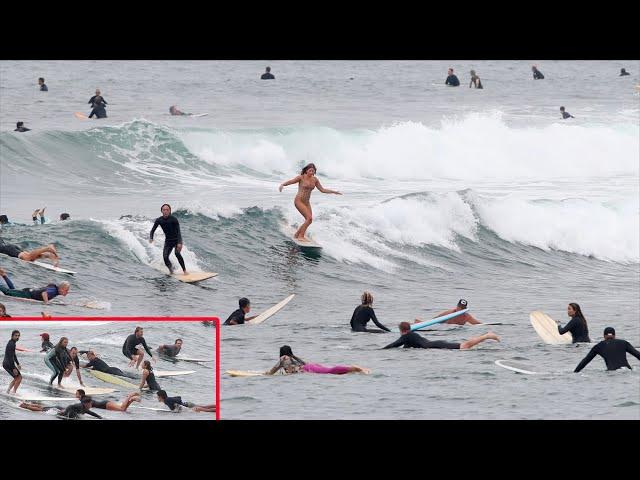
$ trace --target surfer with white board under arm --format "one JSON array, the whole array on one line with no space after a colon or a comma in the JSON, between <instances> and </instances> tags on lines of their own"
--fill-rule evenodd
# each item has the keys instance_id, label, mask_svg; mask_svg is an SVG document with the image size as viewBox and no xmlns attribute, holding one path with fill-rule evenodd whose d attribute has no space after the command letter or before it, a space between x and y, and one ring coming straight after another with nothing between
<instances>
[{"instance_id":1,"label":"surfer with white board under arm","mask_svg":"<svg viewBox=\"0 0 640 480\"><path fill-rule=\"evenodd\" d=\"M279 191L282 192L283 187L297 183L298 185L298 192L294 200L294 204L296 208L304 218L304 222L294 234L294 238L303 241L310 241L305 235L308 228L311 224L313 220L310 202L311 193L316 186L321 193L342 195L342 193L337 191L323 188L318 178L315 176L317 171L316 167L312 162L302 168L301 174L283 183L279 187Z\"/></svg>"},{"instance_id":2,"label":"surfer with white board under arm","mask_svg":"<svg viewBox=\"0 0 640 480\"><path fill-rule=\"evenodd\" d=\"M466 313L459 315L448 320L442 323L450 324L463 325L466 323L477 325L475 324L483 324L473 317L470 313L466 312ZM464 299L460 299L456 307L445 311L440 313L433 318L435 318L450 314L456 312L467 309L468 307L468 302ZM413 323L419 323L422 321L417 319Z\"/></svg>"},{"instance_id":3,"label":"surfer with white board under arm","mask_svg":"<svg viewBox=\"0 0 640 480\"><path fill-rule=\"evenodd\" d=\"M224 323L224 325L237 325L242 324L257 317L258 316L246 317L244 316L251 311L251 307L250 300L244 297L239 300L239 308L232 313L227 319Z\"/></svg>"},{"instance_id":4,"label":"surfer with white board under arm","mask_svg":"<svg viewBox=\"0 0 640 480\"><path fill-rule=\"evenodd\" d=\"M183 244L179 222L177 218L171 214L171 206L168 204L163 204L161 207L162 216L158 217L155 221L150 233L150 237L149 242L152 243L155 230L160 226L165 234L165 241L163 251L163 261L173 276L174 271L173 266L169 258L171 251L175 249L175 254L185 275L188 275L182 255L180 254Z\"/></svg>"}]
</instances>

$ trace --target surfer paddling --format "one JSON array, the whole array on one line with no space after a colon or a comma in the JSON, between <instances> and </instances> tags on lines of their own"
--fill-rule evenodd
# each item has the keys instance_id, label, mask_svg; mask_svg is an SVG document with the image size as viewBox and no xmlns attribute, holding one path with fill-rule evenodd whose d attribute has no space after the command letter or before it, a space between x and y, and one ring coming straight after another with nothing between
<instances>
[{"instance_id":1,"label":"surfer paddling","mask_svg":"<svg viewBox=\"0 0 640 480\"><path fill-rule=\"evenodd\" d=\"M304 223L301 225L294 235L294 238L303 241L311 241L305 235L307 230L313 221L312 210L310 203L311 193L316 186L321 193L343 195L338 191L323 188L318 178L315 176L317 171L316 167L312 162L302 169L301 174L283 183L279 187L280 193L285 186L291 185L297 183L298 185L298 192L294 200L294 204L296 208L305 219Z\"/></svg>"},{"instance_id":2,"label":"surfer paddling","mask_svg":"<svg viewBox=\"0 0 640 480\"><path fill-rule=\"evenodd\" d=\"M371 370L355 365L346 366L344 365L338 365L330 367L314 363L307 363L294 355L290 346L286 345L280 348L280 357L278 363L271 369L264 374L267 375L275 375L279 370L283 370L284 374L306 373L329 374L334 374L339 375L351 373L363 373L368 374Z\"/></svg>"},{"instance_id":3,"label":"surfer paddling","mask_svg":"<svg viewBox=\"0 0 640 480\"><path fill-rule=\"evenodd\" d=\"M483 323L473 317L470 313L466 312L466 313L459 315L442 323L449 324L464 325L465 323L474 324L474 325ZM444 311L438 314L432 318L437 318L446 315L450 314L467 309L468 307L468 302L464 299L460 299L455 308ZM414 323L419 323L423 321L419 319L415 319Z\"/></svg>"},{"instance_id":4,"label":"surfer paddling","mask_svg":"<svg viewBox=\"0 0 640 480\"><path fill-rule=\"evenodd\" d=\"M455 349L464 350L469 349L478 344L486 340L490 339L500 342L499 337L493 333L489 332L478 337L474 337L462 343L457 343L442 341L430 341L420 335L416 332L411 332L411 326L409 322L402 322L398 325L402 336L397 340L382 348L385 349L395 348L403 346L405 348L418 348Z\"/></svg>"},{"instance_id":5,"label":"surfer paddling","mask_svg":"<svg viewBox=\"0 0 640 480\"><path fill-rule=\"evenodd\" d=\"M93 370L113 375L125 377L130 378L138 378L133 373L124 372L118 368L109 366L105 361L97 357L94 351L81 351L80 354L86 354L86 356L89 361L85 364L80 366L83 368L93 369Z\"/></svg>"},{"instance_id":6,"label":"surfer paddling","mask_svg":"<svg viewBox=\"0 0 640 480\"><path fill-rule=\"evenodd\" d=\"M623 367L631 369L625 353L629 353L640 360L640 352L636 349L627 341L615 338L615 329L611 327L604 328L604 339L594 346L584 359L578 364L573 373L579 372L591 362L596 355L600 355L604 360L608 370L616 370Z\"/></svg>"},{"instance_id":7,"label":"surfer paddling","mask_svg":"<svg viewBox=\"0 0 640 480\"><path fill-rule=\"evenodd\" d=\"M168 204L163 204L161 208L162 215L156 219L150 233L149 243L153 242L154 233L160 225L165 235L165 241L163 251L163 261L173 276L174 269L169 257L171 251L175 249L175 255L185 275L188 274L181 252L183 241L181 236L180 225L178 220L175 216L171 215L171 206Z\"/></svg>"},{"instance_id":8,"label":"surfer paddling","mask_svg":"<svg viewBox=\"0 0 640 480\"><path fill-rule=\"evenodd\" d=\"M379 322L372 307L373 301L373 295L369 292L365 291L361 297L361 304L354 309L350 323L352 331L359 332L377 333L390 332L392 331ZM377 326L382 330L374 329L368 329L366 326L370 319Z\"/></svg>"},{"instance_id":9,"label":"surfer paddling","mask_svg":"<svg viewBox=\"0 0 640 480\"><path fill-rule=\"evenodd\" d=\"M156 361L151 352L143 336L143 327L136 327L134 333L128 336L125 341L122 348L122 352L130 361L129 365L130 367L136 364L134 368L138 368L143 360L144 356L143 348L155 362Z\"/></svg>"},{"instance_id":10,"label":"surfer paddling","mask_svg":"<svg viewBox=\"0 0 640 480\"><path fill-rule=\"evenodd\" d=\"M140 395L138 392L132 392L120 403L109 401L92 401L92 408L109 410L112 411L126 411L133 402L141 402ZM58 410L58 414L63 414L64 408L53 406L44 406L36 403L22 402L19 406L30 411L43 412L54 409ZM76 398L81 399L86 396L84 389L78 389L75 394Z\"/></svg>"},{"instance_id":11,"label":"surfer paddling","mask_svg":"<svg viewBox=\"0 0 640 480\"><path fill-rule=\"evenodd\" d=\"M179 353L181 349L183 343L183 339L176 339L173 345L165 345L163 344L158 347L158 353L167 357L171 358L176 357Z\"/></svg>"},{"instance_id":12,"label":"surfer paddling","mask_svg":"<svg viewBox=\"0 0 640 480\"><path fill-rule=\"evenodd\" d=\"M232 313L227 319L224 323L224 325L237 325L242 324L253 319L258 316L246 317L244 316L250 312L251 308L250 299L242 297L239 301L239 308Z\"/></svg>"},{"instance_id":13,"label":"surfer paddling","mask_svg":"<svg viewBox=\"0 0 640 480\"><path fill-rule=\"evenodd\" d=\"M0 284L0 290L4 295L16 298L28 299L32 300L41 301L47 304L52 299L60 295L65 296L69 293L70 286L69 282L63 281L58 284L48 284L47 286L40 288L31 288L17 289L4 270L0 267L0 275L4 280L7 286L5 287Z\"/></svg>"},{"instance_id":14,"label":"surfer paddling","mask_svg":"<svg viewBox=\"0 0 640 480\"><path fill-rule=\"evenodd\" d=\"M12 380L9 384L6 393L11 393L12 388L14 394L15 394L22 381L22 377L20 371L21 366L16 355L16 344L20 337L20 333L17 329L11 332L11 339L7 342L3 362L3 367L12 378Z\"/></svg>"},{"instance_id":15,"label":"surfer paddling","mask_svg":"<svg viewBox=\"0 0 640 480\"><path fill-rule=\"evenodd\" d=\"M182 400L181 396L172 397L168 397L167 393L163 390L158 390L157 395L158 401L168 406L171 411L180 411L181 407L186 407L191 409L196 412L216 412L216 404L206 405L197 405L191 402L186 402Z\"/></svg>"},{"instance_id":16,"label":"surfer paddling","mask_svg":"<svg viewBox=\"0 0 640 480\"><path fill-rule=\"evenodd\" d=\"M40 258L48 258L53 260L53 266L58 267L59 259L55 246L52 244L34 249L30 251L23 249L17 245L6 243L0 238L0 253L29 262L37 260Z\"/></svg>"}]
</instances>

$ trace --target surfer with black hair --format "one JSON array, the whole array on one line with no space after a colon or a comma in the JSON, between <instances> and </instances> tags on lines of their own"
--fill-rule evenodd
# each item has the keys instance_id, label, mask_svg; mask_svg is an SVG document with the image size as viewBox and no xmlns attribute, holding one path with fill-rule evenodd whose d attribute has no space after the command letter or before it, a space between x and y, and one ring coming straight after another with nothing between
<instances>
[{"instance_id":1,"label":"surfer with black hair","mask_svg":"<svg viewBox=\"0 0 640 480\"><path fill-rule=\"evenodd\" d=\"M171 105L169 110L171 115L174 116L179 116L192 115L189 113L185 113L179 110L178 109L174 104L172 107Z\"/></svg>"},{"instance_id":2,"label":"surfer with black hair","mask_svg":"<svg viewBox=\"0 0 640 480\"><path fill-rule=\"evenodd\" d=\"M70 218L70 214L68 213L61 213L59 219L62 221L69 220Z\"/></svg>"},{"instance_id":3,"label":"surfer with black hair","mask_svg":"<svg viewBox=\"0 0 640 480\"><path fill-rule=\"evenodd\" d=\"M151 364L147 359L143 363L143 367L140 386L140 390L142 390L146 384L151 391L158 391L162 389L157 382L155 378Z\"/></svg>"},{"instance_id":4,"label":"surfer with black hair","mask_svg":"<svg viewBox=\"0 0 640 480\"><path fill-rule=\"evenodd\" d=\"M543 74L538 70L536 65L534 65L532 66L533 78L534 80L543 79L545 78Z\"/></svg>"},{"instance_id":5,"label":"surfer with black hair","mask_svg":"<svg viewBox=\"0 0 640 480\"><path fill-rule=\"evenodd\" d=\"M186 269L184 260L180 252L181 252L183 245L179 222L177 218L171 214L171 206L168 204L162 204L161 209L162 216L156 219L150 233L150 237L149 242L152 243L155 230L160 226L165 235L165 241L163 249L163 261L173 276L174 269L169 257L171 251L175 249L175 255L185 275L189 274Z\"/></svg>"},{"instance_id":6,"label":"surfer with black hair","mask_svg":"<svg viewBox=\"0 0 640 480\"><path fill-rule=\"evenodd\" d=\"M191 402L186 402L182 400L181 396L172 397L168 397L168 396L165 390L158 390L157 395L158 401L165 404L172 411L179 411L181 407L186 407L191 409L196 412L216 412L216 404L204 405L197 405Z\"/></svg>"},{"instance_id":7,"label":"surfer with black hair","mask_svg":"<svg viewBox=\"0 0 640 480\"><path fill-rule=\"evenodd\" d=\"M587 323L579 305L576 303L570 303L567 307L567 314L571 319L563 328L559 321L555 321L558 325L558 331L560 335L570 332L572 336L572 343L577 343L581 342L586 343L590 343L590 341Z\"/></svg>"},{"instance_id":8,"label":"surfer with black hair","mask_svg":"<svg viewBox=\"0 0 640 480\"><path fill-rule=\"evenodd\" d=\"M459 315L442 323L449 324L463 325L466 323L473 324L473 325L483 323L475 319L470 313L466 312L463 314ZM455 308L444 311L438 314L432 318L436 318L464 310L468 308L468 302L464 299L460 299ZM423 321L419 319L415 319L414 323L419 323Z\"/></svg>"},{"instance_id":9,"label":"surfer with black hair","mask_svg":"<svg viewBox=\"0 0 640 480\"><path fill-rule=\"evenodd\" d=\"M80 403L68 406L63 412L58 415L67 418L74 419L78 418L81 414L87 414L99 419L103 418L90 410L93 406L93 401L92 397L84 395L80 399Z\"/></svg>"},{"instance_id":10,"label":"surfer with black hair","mask_svg":"<svg viewBox=\"0 0 640 480\"><path fill-rule=\"evenodd\" d=\"M163 344L159 346L157 350L158 350L159 354L163 355L167 357L174 357L179 354L183 343L182 339L179 338L175 340L174 345L165 345Z\"/></svg>"},{"instance_id":11,"label":"surfer with black hair","mask_svg":"<svg viewBox=\"0 0 640 480\"><path fill-rule=\"evenodd\" d=\"M38 83L40 87L40 91L48 91L48 88L46 84L45 85L45 80L42 76L38 79Z\"/></svg>"},{"instance_id":12,"label":"surfer with black hair","mask_svg":"<svg viewBox=\"0 0 640 480\"><path fill-rule=\"evenodd\" d=\"M354 309L350 323L352 331L358 332L379 333L390 332L392 331L379 322L372 307L373 301L373 295L369 292L365 291L361 297L361 304ZM368 329L366 326L371 319L379 329Z\"/></svg>"},{"instance_id":13,"label":"surfer with black hair","mask_svg":"<svg viewBox=\"0 0 640 480\"><path fill-rule=\"evenodd\" d=\"M280 357L278 363L271 369L264 374L267 375L275 375L280 369L285 374L305 373L332 374L340 375L350 373L363 373L368 374L371 370L355 365L346 366L344 365L337 365L333 367L329 367L319 364L305 362L293 354L291 347L287 345L280 347Z\"/></svg>"},{"instance_id":14,"label":"surfer with black hair","mask_svg":"<svg viewBox=\"0 0 640 480\"><path fill-rule=\"evenodd\" d=\"M561 114L563 119L574 118L576 117L572 116L568 111L567 113L564 106L561 106L560 109Z\"/></svg>"},{"instance_id":15,"label":"surfer with black hair","mask_svg":"<svg viewBox=\"0 0 640 480\"><path fill-rule=\"evenodd\" d=\"M105 361L97 357L94 351L80 351L79 354L86 354L86 356L89 361L85 364L80 366L83 368L88 368L92 369L96 371L118 376L130 378L137 378L137 376L133 374L128 372L124 372L118 368L109 366Z\"/></svg>"},{"instance_id":16,"label":"surfer with black hair","mask_svg":"<svg viewBox=\"0 0 640 480\"><path fill-rule=\"evenodd\" d=\"M41 333L40 336L42 341L41 344L41 348L40 353L45 353L49 351L50 349L54 348L54 346L50 340L50 337L48 333Z\"/></svg>"},{"instance_id":17,"label":"surfer with black hair","mask_svg":"<svg viewBox=\"0 0 640 480\"><path fill-rule=\"evenodd\" d=\"M246 318L245 315L250 312L251 308L250 300L244 297L239 300L239 308L232 313L227 319L224 323L224 325L237 325L242 324L253 319L258 316L254 316Z\"/></svg>"},{"instance_id":18,"label":"surfer with black hair","mask_svg":"<svg viewBox=\"0 0 640 480\"><path fill-rule=\"evenodd\" d=\"M620 73L619 77L620 76L627 76L631 74L625 70L627 69L624 68L621 68Z\"/></svg>"},{"instance_id":19,"label":"surfer with black hair","mask_svg":"<svg viewBox=\"0 0 640 480\"><path fill-rule=\"evenodd\" d=\"M12 380L9 384L6 393L10 393L13 388L13 394L15 394L22 381L22 377L20 372L21 366L16 354L16 344L20 337L20 330L13 330L9 341L7 342L2 366L12 378Z\"/></svg>"},{"instance_id":20,"label":"surfer with black hair","mask_svg":"<svg viewBox=\"0 0 640 480\"><path fill-rule=\"evenodd\" d=\"M460 82L458 78L454 73L454 72L453 68L449 68L448 71L448 75L445 82L445 85L456 87L460 85Z\"/></svg>"},{"instance_id":21,"label":"surfer with black hair","mask_svg":"<svg viewBox=\"0 0 640 480\"><path fill-rule=\"evenodd\" d=\"M399 339L384 347L384 349L396 348L402 346L405 348L422 348L427 349L431 348L442 349L455 349L464 350L469 349L478 344L486 340L490 339L500 342L499 338L496 334L489 332L478 337L474 337L462 343L457 343L442 341L430 341L420 335L416 332L411 330L411 324L408 322L400 322L399 327L401 335Z\"/></svg>"},{"instance_id":22,"label":"surfer with black hair","mask_svg":"<svg viewBox=\"0 0 640 480\"><path fill-rule=\"evenodd\" d=\"M57 267L59 262L59 258L55 246L52 244L29 251L23 249L17 245L6 243L0 237L0 253L3 254L26 261L35 261L41 257L53 260L53 265Z\"/></svg>"},{"instance_id":23,"label":"surfer with black hair","mask_svg":"<svg viewBox=\"0 0 640 480\"><path fill-rule=\"evenodd\" d=\"M304 218L305 220L295 233L294 238L303 241L311 241L305 235L308 228L311 224L313 220L312 213L312 209L310 203L311 192L317 187L320 192L328 194L333 194L342 195L341 192L324 188L316 176L317 171L316 167L312 162L302 168L301 174L283 183L279 187L280 193L285 186L291 185L297 183L298 185L298 192L294 200L294 204L296 208Z\"/></svg>"},{"instance_id":24,"label":"surfer with black hair","mask_svg":"<svg viewBox=\"0 0 640 480\"><path fill-rule=\"evenodd\" d=\"M20 121L16 123L16 129L13 131L20 132L26 132L32 130L25 127L24 126L24 122Z\"/></svg>"},{"instance_id":25,"label":"surfer with black hair","mask_svg":"<svg viewBox=\"0 0 640 480\"><path fill-rule=\"evenodd\" d=\"M65 296L69 293L70 286L69 282L63 281L56 285L53 283L41 288L29 288L17 289L4 270L0 267L0 274L8 287L0 286L0 290L3 294L11 297L35 300L44 302L46 304L52 299L59 295Z\"/></svg>"},{"instance_id":26,"label":"surfer with black hair","mask_svg":"<svg viewBox=\"0 0 640 480\"><path fill-rule=\"evenodd\" d=\"M615 329L611 327L604 328L604 339L594 346L584 359L578 364L573 373L579 372L591 362L596 355L600 355L604 360L608 370L616 370L623 367L631 369L625 353L629 353L640 360L640 352L636 349L627 341L615 338Z\"/></svg>"},{"instance_id":27,"label":"surfer with black hair","mask_svg":"<svg viewBox=\"0 0 640 480\"><path fill-rule=\"evenodd\" d=\"M260 75L262 80L275 79L275 77L274 75L269 72L271 72L271 68L268 66L267 66L264 74Z\"/></svg>"},{"instance_id":28,"label":"surfer with black hair","mask_svg":"<svg viewBox=\"0 0 640 480\"><path fill-rule=\"evenodd\" d=\"M122 352L130 361L129 366L133 366L137 360L136 368L138 368L143 360L144 356L143 348L155 362L156 361L151 352L143 336L144 330L143 328L138 326L135 329L134 333L128 336L125 341L122 348Z\"/></svg>"},{"instance_id":29,"label":"surfer with black hair","mask_svg":"<svg viewBox=\"0 0 640 480\"><path fill-rule=\"evenodd\" d=\"M1 303L0 304L0 318L11 318L11 315L7 314L5 305Z\"/></svg>"}]
</instances>

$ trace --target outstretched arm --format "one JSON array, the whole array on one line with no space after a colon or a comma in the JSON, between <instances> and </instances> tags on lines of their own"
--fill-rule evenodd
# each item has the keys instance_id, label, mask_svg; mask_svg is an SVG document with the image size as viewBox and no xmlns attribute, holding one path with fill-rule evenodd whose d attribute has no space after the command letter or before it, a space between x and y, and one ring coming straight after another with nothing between
<instances>
[{"instance_id":1,"label":"outstretched arm","mask_svg":"<svg viewBox=\"0 0 640 480\"><path fill-rule=\"evenodd\" d=\"M439 318L439 317L453 313L457 310L455 309L451 309L444 311L440 313L433 317L434 318Z\"/></svg>"},{"instance_id":2,"label":"outstretched arm","mask_svg":"<svg viewBox=\"0 0 640 480\"><path fill-rule=\"evenodd\" d=\"M575 367L574 373L578 373L579 372L587 365L593 360L598 353L597 350L598 344L591 349L591 350L584 359L580 362L576 368Z\"/></svg>"},{"instance_id":3,"label":"outstretched arm","mask_svg":"<svg viewBox=\"0 0 640 480\"><path fill-rule=\"evenodd\" d=\"M297 176L287 181L282 183L279 187L279 191L281 192L283 188L283 187L297 183L301 180L301 175L297 175Z\"/></svg>"},{"instance_id":4,"label":"outstretched arm","mask_svg":"<svg viewBox=\"0 0 640 480\"><path fill-rule=\"evenodd\" d=\"M316 179L316 186L320 192L328 194L335 194L342 195L342 193L338 191L327 189L326 189L323 187L322 186L319 180L320 179Z\"/></svg>"},{"instance_id":5,"label":"outstretched arm","mask_svg":"<svg viewBox=\"0 0 640 480\"><path fill-rule=\"evenodd\" d=\"M640 360L640 352L636 349L628 342L627 341L626 348L626 352L627 352L634 356L638 359Z\"/></svg>"},{"instance_id":6,"label":"outstretched arm","mask_svg":"<svg viewBox=\"0 0 640 480\"><path fill-rule=\"evenodd\" d=\"M391 330L386 327L379 322L373 309L372 307L370 311L371 315L371 319L374 323L377 326L381 329L388 332L391 332Z\"/></svg>"},{"instance_id":7,"label":"outstretched arm","mask_svg":"<svg viewBox=\"0 0 640 480\"><path fill-rule=\"evenodd\" d=\"M279 360L277 364L271 369L267 372L265 373L268 375L273 375L279 370L282 368L282 360Z\"/></svg>"},{"instance_id":8,"label":"outstretched arm","mask_svg":"<svg viewBox=\"0 0 640 480\"><path fill-rule=\"evenodd\" d=\"M465 313L466 317L467 323L472 324L481 324L483 323L479 321L473 317L470 313Z\"/></svg>"},{"instance_id":9,"label":"outstretched arm","mask_svg":"<svg viewBox=\"0 0 640 480\"><path fill-rule=\"evenodd\" d=\"M400 338L388 345L384 347L383 348L383 349L387 349L399 347L403 345L404 345L406 335L402 335Z\"/></svg>"}]
</instances>

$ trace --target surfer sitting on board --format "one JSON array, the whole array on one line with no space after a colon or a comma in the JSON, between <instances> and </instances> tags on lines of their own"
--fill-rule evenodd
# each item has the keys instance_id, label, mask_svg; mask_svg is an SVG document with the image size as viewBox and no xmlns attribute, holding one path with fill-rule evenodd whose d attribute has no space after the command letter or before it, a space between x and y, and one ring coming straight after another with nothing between
<instances>
[{"instance_id":1,"label":"surfer sitting on board","mask_svg":"<svg viewBox=\"0 0 640 480\"><path fill-rule=\"evenodd\" d=\"M12 381L10 382L6 393L10 393L12 388L15 395L22 380L20 369L21 367L16 355L16 344L20 337L20 333L18 330L14 330L11 335L11 339L7 342L3 362L3 367L12 378Z\"/></svg>"},{"instance_id":2,"label":"surfer sitting on board","mask_svg":"<svg viewBox=\"0 0 640 480\"><path fill-rule=\"evenodd\" d=\"M0 291L5 295L16 298L30 299L32 300L41 301L45 303L59 295L65 296L69 293L70 286L69 282L63 281L58 284L48 284L47 286L40 288L31 288L17 289L9 278L4 270L0 267L0 274L8 287L0 286Z\"/></svg>"},{"instance_id":3,"label":"surfer sitting on board","mask_svg":"<svg viewBox=\"0 0 640 480\"><path fill-rule=\"evenodd\" d=\"M478 320L473 317L470 313L466 312L466 313L459 315L442 323L449 324L464 325L465 323L474 324L482 324ZM456 307L445 311L440 313L432 318L436 318L469 308L468 307L468 303L465 299L460 299ZM423 321L419 319L415 319L414 323L419 323Z\"/></svg>"},{"instance_id":4,"label":"surfer sitting on board","mask_svg":"<svg viewBox=\"0 0 640 480\"><path fill-rule=\"evenodd\" d=\"M125 341L122 348L122 353L131 360L129 366L136 364L135 367L138 368L143 360L144 356L143 348L155 362L156 361L148 347L143 336L143 328L138 326L135 330L134 333L128 336Z\"/></svg>"},{"instance_id":5,"label":"surfer sitting on board","mask_svg":"<svg viewBox=\"0 0 640 480\"><path fill-rule=\"evenodd\" d=\"M584 342L585 343L590 343L587 323L579 305L576 303L570 303L567 308L567 314L571 319L566 326L562 327L559 321L555 322L558 324L558 331L560 335L570 332L572 336L572 343Z\"/></svg>"},{"instance_id":6,"label":"surfer sitting on board","mask_svg":"<svg viewBox=\"0 0 640 480\"><path fill-rule=\"evenodd\" d=\"M369 369L363 368L356 365L345 366L343 365L337 365L333 367L329 367L319 364L307 363L294 355L290 346L286 345L280 348L280 358L277 364L271 369L264 374L267 375L273 375L282 369L284 374L307 373L330 374L336 374L338 375L350 373L370 373Z\"/></svg>"},{"instance_id":7,"label":"surfer sitting on board","mask_svg":"<svg viewBox=\"0 0 640 480\"><path fill-rule=\"evenodd\" d=\"M103 118L107 118L106 110L105 108L107 104L106 100L102 97L99 89L96 89L95 94L89 101L88 104L92 105L92 110L89 116L91 119L95 114L98 119Z\"/></svg>"},{"instance_id":8,"label":"surfer sitting on board","mask_svg":"<svg viewBox=\"0 0 640 480\"><path fill-rule=\"evenodd\" d=\"M175 357L180 351L183 343L182 339L176 339L173 345L160 345L157 350L158 350L159 354L169 357Z\"/></svg>"},{"instance_id":9,"label":"surfer sitting on board","mask_svg":"<svg viewBox=\"0 0 640 480\"><path fill-rule=\"evenodd\" d=\"M370 292L365 291L361 297L361 305L357 306L353 313L350 323L352 331L359 332L377 333L390 332L392 331L379 322L372 307L373 297ZM375 329L370 329L366 328L366 324L370 321L371 319L377 327L378 326L381 330Z\"/></svg>"},{"instance_id":10,"label":"surfer sitting on board","mask_svg":"<svg viewBox=\"0 0 640 480\"><path fill-rule=\"evenodd\" d=\"M243 324L247 321L250 321L258 316L254 316L246 318L245 315L250 312L251 308L250 299L242 297L239 301L239 308L230 315L224 323L224 325L234 325Z\"/></svg>"},{"instance_id":11,"label":"surfer sitting on board","mask_svg":"<svg viewBox=\"0 0 640 480\"><path fill-rule=\"evenodd\" d=\"M106 362L99 358L97 356L94 351L79 351L80 355L85 354L89 362L80 366L83 368L92 368L93 370L113 375L125 377L130 378L137 378L137 376L133 374L128 372L124 372L118 368L114 367L110 367Z\"/></svg>"},{"instance_id":12,"label":"surfer sitting on board","mask_svg":"<svg viewBox=\"0 0 640 480\"><path fill-rule=\"evenodd\" d=\"M141 376L140 391L144 388L146 384L151 391L158 391L162 389L157 382L150 362L147 360L143 362L142 378Z\"/></svg>"},{"instance_id":13,"label":"surfer sitting on board","mask_svg":"<svg viewBox=\"0 0 640 480\"><path fill-rule=\"evenodd\" d=\"M294 205L303 217L305 221L295 233L294 238L304 241L310 241L305 236L306 231L312 222L312 211L310 203L311 192L317 187L322 193L342 195L340 192L323 188L318 178L315 176L317 171L316 167L312 162L302 169L301 174L283 183L278 187L281 193L283 189L286 186L298 183L298 192L294 200Z\"/></svg>"},{"instance_id":14,"label":"surfer sitting on board","mask_svg":"<svg viewBox=\"0 0 640 480\"><path fill-rule=\"evenodd\" d=\"M469 349L478 344L486 340L490 339L500 342L499 337L493 333L489 332L478 337L474 337L462 343L456 343L441 341L429 341L414 331L411 331L411 326L409 322L402 322L398 325L402 336L398 340L382 348L384 349L395 348L402 346L405 348L418 348L457 349L464 350Z\"/></svg>"},{"instance_id":15,"label":"surfer sitting on board","mask_svg":"<svg viewBox=\"0 0 640 480\"><path fill-rule=\"evenodd\" d=\"M179 411L181 406L189 408L197 412L216 412L216 404L198 406L191 402L184 402L180 396L172 397L168 397L167 393L163 390L158 390L157 395L158 401L168 406L171 411Z\"/></svg>"},{"instance_id":16,"label":"surfer sitting on board","mask_svg":"<svg viewBox=\"0 0 640 480\"><path fill-rule=\"evenodd\" d=\"M45 258L49 258L54 261L53 266L58 267L59 259L55 246L52 244L29 251L23 249L17 245L13 244L5 243L4 240L0 239L0 253L7 255L11 257L18 258L24 261L35 261L41 257Z\"/></svg>"},{"instance_id":17,"label":"surfer sitting on board","mask_svg":"<svg viewBox=\"0 0 640 480\"><path fill-rule=\"evenodd\" d=\"M160 226L165 234L165 241L163 251L163 256L164 262L172 275L174 270L171 262L169 256L172 250L175 249L175 254L185 275L189 274L188 273L185 266L184 260L180 252L183 245L179 222L177 218L171 214L171 206L168 204L163 204L161 208L162 216L156 219L150 233L150 238L149 242L152 243L155 230Z\"/></svg>"},{"instance_id":18,"label":"surfer sitting on board","mask_svg":"<svg viewBox=\"0 0 640 480\"><path fill-rule=\"evenodd\" d=\"M604 360L608 370L616 370L623 367L631 369L625 353L629 353L640 360L640 352L636 349L627 341L615 338L615 329L611 327L604 328L604 340L595 345L587 355L578 365L575 369L574 373L580 372L583 368L591 362L596 355L600 355Z\"/></svg>"}]
</instances>

